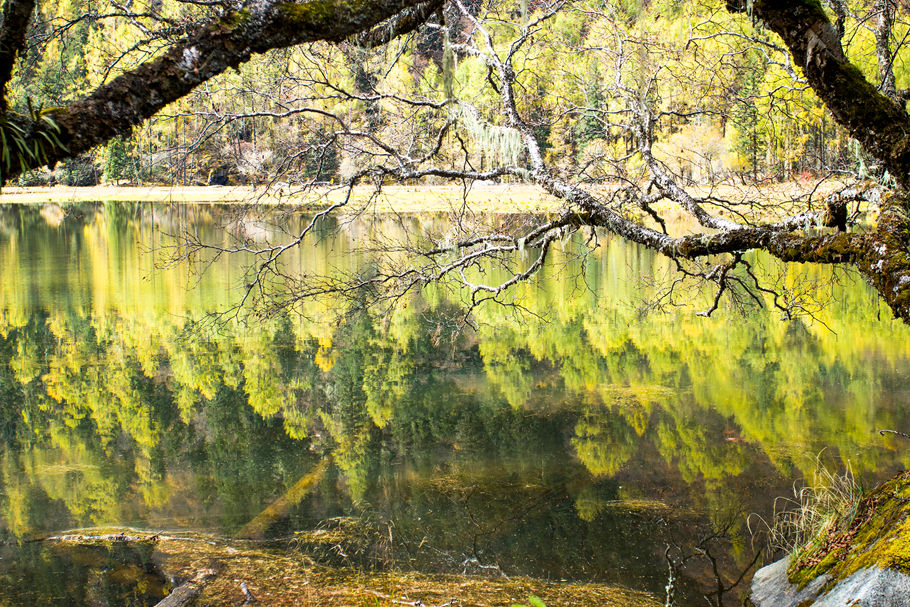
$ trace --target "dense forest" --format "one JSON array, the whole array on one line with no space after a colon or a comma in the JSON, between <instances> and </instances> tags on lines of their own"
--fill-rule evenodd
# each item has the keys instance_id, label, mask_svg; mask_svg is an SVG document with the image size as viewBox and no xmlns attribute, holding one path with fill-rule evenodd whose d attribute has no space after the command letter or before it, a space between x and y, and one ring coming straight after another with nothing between
<instances>
[{"instance_id":1,"label":"dense forest","mask_svg":"<svg viewBox=\"0 0 910 607\"><path fill-rule=\"evenodd\" d=\"M521 52L519 108L525 113L550 164L597 183L642 177L643 161L636 157L636 134L621 119L625 101L617 92L616 73L643 91L662 118L654 125L654 154L688 182L804 180L832 175L889 178L831 119L780 42L757 20L729 14L720 2L630 1L615 3L576 3L539 25L531 45ZM424 139L411 144L431 148L442 124L438 116L412 116L403 99L462 99L481 109L489 125L463 111L458 129L441 136L442 155L454 161L465 151L480 171L508 163L526 164L520 144L510 141L510 131L496 124L498 87L488 66L466 46L469 22L450 7L429 17L428 26L393 41L376 53L356 37L340 44L321 43L271 51L215 78L124 137L56 166L24 173L14 181L26 186L55 182L73 185L113 182L184 184L340 183L382 153L380 141L400 141L422 123ZM65 105L142 62L214 9L184 2L131 2L124 6L85 0L40 2L38 17L30 30L28 50L9 84L10 105L25 115ZM842 44L849 59L874 81L880 76L876 53L879 2L832 2L841 12ZM893 86L898 91L910 85L903 42L908 30L898 10L891 25ZM376 143L341 141L338 130L370 132ZM539 7L529 1L510 9L518 22ZM626 57L613 54L623 40L635 41ZM475 13L490 10L477 2L467 8Z\"/></svg>"}]
</instances>

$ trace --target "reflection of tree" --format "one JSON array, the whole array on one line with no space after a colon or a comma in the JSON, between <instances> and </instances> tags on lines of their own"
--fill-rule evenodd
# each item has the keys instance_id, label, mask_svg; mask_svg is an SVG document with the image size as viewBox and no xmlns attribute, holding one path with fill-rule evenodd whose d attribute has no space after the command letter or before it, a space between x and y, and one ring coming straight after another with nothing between
<instances>
[{"instance_id":1,"label":"reflection of tree","mask_svg":"<svg viewBox=\"0 0 910 607\"><path fill-rule=\"evenodd\" d=\"M714 509L725 509L750 490L747 478L770 473L769 462L785 475L814 466L814 454L830 445L834 454L848 454L858 473L888 466L900 457L867 447L873 429L907 424L897 404L906 399L905 371L910 349L904 327L878 323L865 286L849 280L833 287L841 302L826 309L822 319L837 335L819 325L785 324L757 309L748 324L734 317L697 319L684 314L639 319L633 306L648 290L619 279L620 268L632 263L643 274L661 275L661 261L612 240L584 262L564 261L584 274L589 291L551 275L517 293L521 305L551 320L538 325L497 306L477 309L478 332L453 335L446 329L451 307L440 290L381 320L359 313L336 325L325 322L326 308L309 307L305 319L285 316L252 326L238 322L187 339L184 329L231 300L223 287L236 270L219 262L203 278L199 290L186 293L192 270L184 266L157 273L130 243L166 241L148 214L112 207L67 217L58 231L23 209L22 228L0 232L0 261L15 285L0 291L0 430L3 440L4 509L9 530L19 536L42 524L33 511L52 512L49 522L86 523L159 516L199 507L225 528L235 529L296 481L324 451L332 451L342 482L332 472L310 499L335 513L329 502L371 499L399 484L402 466L430 478L441 460L452 468L458 492L466 469L488 460L514 462L517 478L528 482L552 468L569 467L580 480L567 486L569 520L583 512L589 521L603 515L605 502L646 497L653 487L639 477L616 492L616 480L648 467ZM340 234L298 262L325 268L348 246ZM74 261L61 272L52 262L59 250L71 250ZM55 462L71 462L73 467L54 477ZM41 269L34 278L20 256ZM158 222L177 221L163 212Z\"/></svg>"},{"instance_id":2,"label":"reflection of tree","mask_svg":"<svg viewBox=\"0 0 910 607\"><path fill-rule=\"evenodd\" d=\"M604 415L602 411L600 415L586 413L575 426L575 436L571 442L579 458L589 472L596 476L614 476L626 461L634 454L638 437L633 427L620 415L613 413Z\"/></svg>"},{"instance_id":3,"label":"reflection of tree","mask_svg":"<svg viewBox=\"0 0 910 607\"><path fill-rule=\"evenodd\" d=\"M196 342L198 357L183 351L179 328L164 314L154 326L143 323L143 338L131 347L110 335L130 335L130 330L116 318L108 318L104 332L85 319L71 314L48 319L39 314L1 339L0 387L4 452L5 509L10 530L18 536L46 527L129 522L136 516L154 517L156 511L182 510L181 500L217 504L215 515L227 526L240 524L271 495L305 463L280 418L265 417L249 406L261 393L243 391L243 384L232 390L222 382L236 362L233 356L219 357L218 352L236 352L238 348L229 344ZM21 351L33 352L26 375L16 354ZM193 392L193 404L188 410L178 397ZM279 373L271 382L281 388L286 377ZM178 355L197 364L181 368ZM211 393L197 391L199 386L211 386ZM64 517L52 504L63 505ZM59 514L41 517L51 510ZM186 480L189 469L196 473Z\"/></svg>"},{"instance_id":4,"label":"reflection of tree","mask_svg":"<svg viewBox=\"0 0 910 607\"><path fill-rule=\"evenodd\" d=\"M369 318L364 315L357 315L342 327L338 339L345 345L332 368L329 381L325 385L326 408L320 414L326 429L335 442L333 453L337 464L344 473L352 497L356 500L362 499L368 486L370 475L375 459L372 435L376 428L371 421L366 405L367 399L364 389L364 367L372 350L371 343L374 333Z\"/></svg>"},{"instance_id":5,"label":"reflection of tree","mask_svg":"<svg viewBox=\"0 0 910 607\"><path fill-rule=\"evenodd\" d=\"M694 319L688 313L637 319L635 309L627 304L643 297L636 287L599 268L591 275L591 263L585 280L596 289L584 297L564 298L565 281L548 280L528 287L515 297L533 312L551 317L552 322L529 329L495 307L478 310L482 352L490 377L506 395L524 395L524 404L539 401L541 388L555 395L566 390L592 402L613 402L617 394L633 394L645 412L656 403L675 420L656 436L669 460L689 454L698 459L714 459L714 464L678 460L689 476L701 474L712 476L742 469L742 456L734 446L747 442L758 445L784 469L794 461L808 473L814 466L814 454L829 445L850 456L865 471L877 470L879 451L867 448L874 428L895 424L901 390L895 382L908 357L907 341L891 335L906 329L876 322L881 310L868 306L869 295L863 284L845 277L831 288L838 304L829 306L820 317L836 334L821 324L784 323L756 308L747 323L736 318ZM623 265L631 249L615 242L608 242L602 255L607 269ZM726 422L709 436L698 411L714 411ZM651 269L638 267L644 274L661 275L661 260L651 258ZM818 268L808 268L808 277L826 281ZM644 434L654 437L657 426ZM793 282L807 278L788 276Z\"/></svg>"}]
</instances>

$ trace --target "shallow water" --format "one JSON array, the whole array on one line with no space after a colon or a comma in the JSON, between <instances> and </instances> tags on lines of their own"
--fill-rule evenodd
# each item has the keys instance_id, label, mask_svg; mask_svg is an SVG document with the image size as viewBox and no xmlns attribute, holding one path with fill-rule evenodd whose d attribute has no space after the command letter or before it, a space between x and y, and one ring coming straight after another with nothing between
<instances>
[{"instance_id":1,"label":"shallow water","mask_svg":"<svg viewBox=\"0 0 910 607\"><path fill-rule=\"evenodd\" d=\"M763 275L816 310L816 319L785 321L771 308L722 309L709 319L694 315L710 303L706 294L692 294L693 306L642 316L639 312L669 268L649 251L606 237L589 257L575 260L571 241L553 255L552 263L514 295L529 314L490 304L475 311L476 329L452 331L457 305L443 289L431 290L390 316L345 315L328 303L315 303L269 320L223 319L214 329L209 315L236 303L244 277L242 259L190 260L165 268L174 234L189 229L226 245L244 237L263 244L279 237L269 221L233 221L223 207L110 204L72 207L0 206L0 475L0 531L7 542L0 563L0 602L44 604L155 604L155 568L138 557L85 555L60 554L26 541L68 528L102 526L203 531L226 537L284 538L321 561L343 566L611 582L662 595L667 573L666 548L680 558L720 529L725 537L709 543L726 577L733 580L752 558L751 529L770 516L776 499L813 474L820 460L837 471L848 465L868 485L907 465L908 446L877 435L878 428L910 429L910 334L853 274L813 266L780 268L757 257ZM292 252L284 267L299 273L358 267L364 258L354 252L370 233L419 233L446 225L443 217L428 217L321 225L317 242ZM683 604L702 604L713 582L708 561L691 558L681 570Z\"/></svg>"}]
</instances>

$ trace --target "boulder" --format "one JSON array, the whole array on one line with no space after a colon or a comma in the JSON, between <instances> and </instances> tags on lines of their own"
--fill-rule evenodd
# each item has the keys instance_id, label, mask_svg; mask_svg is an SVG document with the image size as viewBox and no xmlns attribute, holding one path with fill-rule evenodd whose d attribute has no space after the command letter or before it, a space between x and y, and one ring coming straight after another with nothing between
<instances>
[{"instance_id":1,"label":"boulder","mask_svg":"<svg viewBox=\"0 0 910 607\"><path fill-rule=\"evenodd\" d=\"M904 472L881 485L845 512L837 514L829 526L819 530L813 539L790 556L758 570L753 579L750 600L755 607L903 607L910 605L910 472Z\"/></svg>"}]
</instances>

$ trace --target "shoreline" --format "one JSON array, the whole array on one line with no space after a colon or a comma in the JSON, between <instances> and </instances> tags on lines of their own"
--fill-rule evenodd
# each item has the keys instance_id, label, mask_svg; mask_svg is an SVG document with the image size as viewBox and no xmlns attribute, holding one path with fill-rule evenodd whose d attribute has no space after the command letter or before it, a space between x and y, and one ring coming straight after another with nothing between
<instances>
[{"instance_id":1,"label":"shoreline","mask_svg":"<svg viewBox=\"0 0 910 607\"><path fill-rule=\"evenodd\" d=\"M345 189L327 186L308 191L306 196L277 187L269 189L246 186L90 186L86 187L64 186L47 187L5 187L0 192L0 204L70 204L104 202L168 203L189 204L260 204L274 206L299 206L314 209L326 208L343 200ZM359 186L355 188L350 204L354 206L370 206L375 212L425 212L456 211L465 203L464 190L461 186L441 185L424 185L418 186L390 185L383 187L382 194L377 200L370 199L375 190L370 186ZM556 211L562 207L562 202L546 193L539 187L526 184L473 185L466 199L473 211L503 213Z\"/></svg>"}]
</instances>

